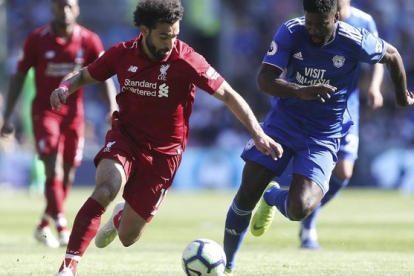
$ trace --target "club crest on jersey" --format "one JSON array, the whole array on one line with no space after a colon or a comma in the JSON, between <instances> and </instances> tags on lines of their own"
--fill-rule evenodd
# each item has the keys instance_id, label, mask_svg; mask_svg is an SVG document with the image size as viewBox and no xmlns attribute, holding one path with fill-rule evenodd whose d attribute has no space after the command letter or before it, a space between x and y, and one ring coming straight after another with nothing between
<instances>
[{"instance_id":1,"label":"club crest on jersey","mask_svg":"<svg viewBox=\"0 0 414 276\"><path fill-rule=\"evenodd\" d=\"M335 55L332 60L333 60L333 65L338 68L344 67L343 66L345 61L345 57L341 56Z\"/></svg>"},{"instance_id":2,"label":"club crest on jersey","mask_svg":"<svg viewBox=\"0 0 414 276\"><path fill-rule=\"evenodd\" d=\"M268 50L267 54L268 56L272 56L272 55L276 54L276 53L278 49L278 47L275 41L272 41Z\"/></svg>"},{"instance_id":3,"label":"club crest on jersey","mask_svg":"<svg viewBox=\"0 0 414 276\"><path fill-rule=\"evenodd\" d=\"M55 51L51 51L53 50L45 52L45 58L47 59L51 59L55 57Z\"/></svg>"},{"instance_id":4,"label":"club crest on jersey","mask_svg":"<svg viewBox=\"0 0 414 276\"><path fill-rule=\"evenodd\" d=\"M168 68L169 70L170 64L163 64L162 66L161 64L160 71L160 75L158 76L158 80L161 80L166 81L167 73Z\"/></svg>"}]
</instances>

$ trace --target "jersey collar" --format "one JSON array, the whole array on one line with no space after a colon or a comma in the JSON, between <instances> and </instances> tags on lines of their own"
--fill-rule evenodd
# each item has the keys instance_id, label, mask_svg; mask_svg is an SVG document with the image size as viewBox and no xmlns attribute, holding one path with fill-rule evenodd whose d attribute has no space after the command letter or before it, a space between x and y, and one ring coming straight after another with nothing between
<instances>
[{"instance_id":1,"label":"jersey collar","mask_svg":"<svg viewBox=\"0 0 414 276\"><path fill-rule=\"evenodd\" d=\"M80 36L81 30L80 26L76 23L75 23L73 32L69 38L69 39L65 41L65 40L57 36L57 35L54 29L53 22L51 22L50 25L50 35L54 38L56 42L62 45L66 44L72 41Z\"/></svg>"}]
</instances>

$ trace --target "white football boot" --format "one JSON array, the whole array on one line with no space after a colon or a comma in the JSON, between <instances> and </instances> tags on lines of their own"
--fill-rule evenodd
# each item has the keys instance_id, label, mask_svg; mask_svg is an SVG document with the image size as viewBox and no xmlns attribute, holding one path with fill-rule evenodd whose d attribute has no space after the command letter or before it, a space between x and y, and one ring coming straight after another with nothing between
<instances>
[{"instance_id":1,"label":"white football boot","mask_svg":"<svg viewBox=\"0 0 414 276\"><path fill-rule=\"evenodd\" d=\"M103 248L107 246L114 240L118 233L116 228L114 224L114 217L121 212L122 212L125 204L125 202L118 202L115 206L112 214L110 218L106 224L100 228L95 238L95 245L99 248Z\"/></svg>"},{"instance_id":2,"label":"white football boot","mask_svg":"<svg viewBox=\"0 0 414 276\"><path fill-rule=\"evenodd\" d=\"M34 234L34 235L36 239L37 240L46 246L52 248L59 248L60 245L58 240L54 237L50 228L49 227L45 227L41 228L40 229L36 227Z\"/></svg>"}]
</instances>

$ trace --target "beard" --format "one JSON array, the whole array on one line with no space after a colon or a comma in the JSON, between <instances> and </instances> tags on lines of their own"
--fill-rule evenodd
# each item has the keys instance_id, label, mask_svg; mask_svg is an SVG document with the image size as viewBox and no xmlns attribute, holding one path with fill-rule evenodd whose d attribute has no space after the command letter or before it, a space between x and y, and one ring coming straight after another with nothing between
<instances>
[{"instance_id":1,"label":"beard","mask_svg":"<svg viewBox=\"0 0 414 276\"><path fill-rule=\"evenodd\" d=\"M65 28L71 26L74 22L75 21L68 18L58 18L60 19L55 19L54 22L56 26L56 27L61 28Z\"/></svg>"},{"instance_id":2,"label":"beard","mask_svg":"<svg viewBox=\"0 0 414 276\"><path fill-rule=\"evenodd\" d=\"M322 47L327 44L331 41L332 41L334 37L333 33L327 36L310 36L311 43L315 46L318 47Z\"/></svg>"},{"instance_id":3,"label":"beard","mask_svg":"<svg viewBox=\"0 0 414 276\"><path fill-rule=\"evenodd\" d=\"M158 60L162 60L165 59L169 52L169 50L167 49L157 49L153 42L152 41L149 35L146 40L147 47L150 52L154 57L154 58Z\"/></svg>"}]
</instances>

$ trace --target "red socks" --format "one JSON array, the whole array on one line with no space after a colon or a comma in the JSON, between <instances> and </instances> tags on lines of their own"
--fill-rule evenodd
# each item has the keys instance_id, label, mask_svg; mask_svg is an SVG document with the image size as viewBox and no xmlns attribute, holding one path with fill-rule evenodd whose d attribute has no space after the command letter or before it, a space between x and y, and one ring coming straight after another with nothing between
<instances>
[{"instance_id":1,"label":"red socks","mask_svg":"<svg viewBox=\"0 0 414 276\"><path fill-rule=\"evenodd\" d=\"M102 214L107 210L98 203L98 202L89 197L79 211L75 219L72 230L68 246L66 252L68 254L79 256L83 256L84 253L92 240L95 236L99 228Z\"/></svg>"},{"instance_id":2,"label":"red socks","mask_svg":"<svg viewBox=\"0 0 414 276\"><path fill-rule=\"evenodd\" d=\"M63 188L63 184L61 180L53 179L48 179L46 180L45 191L45 195L47 203L45 213L52 217L53 219L57 219L59 213L64 213L63 202L64 197Z\"/></svg>"}]
</instances>

